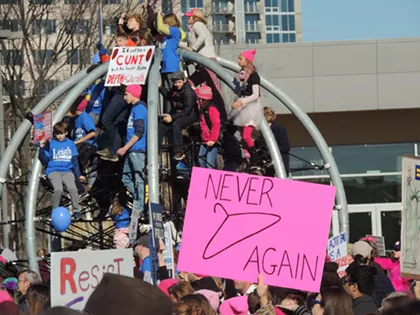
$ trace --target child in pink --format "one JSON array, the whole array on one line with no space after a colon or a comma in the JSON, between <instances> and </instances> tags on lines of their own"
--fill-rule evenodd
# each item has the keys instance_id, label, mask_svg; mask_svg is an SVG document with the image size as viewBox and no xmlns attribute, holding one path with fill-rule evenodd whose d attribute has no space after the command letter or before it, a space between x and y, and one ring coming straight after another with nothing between
<instances>
[{"instance_id":1,"label":"child in pink","mask_svg":"<svg viewBox=\"0 0 420 315\"><path fill-rule=\"evenodd\" d=\"M131 215L129 211L121 205L117 197L115 197L112 204L111 209L111 216L114 222L115 232L113 240L116 249L123 248L127 248L129 244L129 229L130 219Z\"/></svg>"},{"instance_id":2,"label":"child in pink","mask_svg":"<svg viewBox=\"0 0 420 315\"><path fill-rule=\"evenodd\" d=\"M257 128L258 129L262 121L263 115L262 108L259 100L260 94L260 78L253 63L255 58L256 50L251 50L243 51L238 58L238 64L242 69L239 74L238 78L240 82L239 100L232 104L232 110L231 115L234 125L241 127L241 133L245 148L251 156L251 160L255 162L256 155L256 151L252 135L253 130Z\"/></svg>"},{"instance_id":3,"label":"child in pink","mask_svg":"<svg viewBox=\"0 0 420 315\"><path fill-rule=\"evenodd\" d=\"M389 277L393 285L396 292L405 292L405 293L409 292L410 286L409 279L403 278L401 277L400 268L400 242L397 242L394 246L393 258L389 258L375 257L374 262L378 264L385 270L389 272Z\"/></svg>"},{"instance_id":4,"label":"child in pink","mask_svg":"<svg viewBox=\"0 0 420 315\"><path fill-rule=\"evenodd\" d=\"M211 88L206 85L202 85L195 89L198 101L200 117L200 124L202 143L199 153L199 166L205 168L215 168L218 150L218 142L221 128L220 113L213 102L213 94Z\"/></svg>"}]
</instances>

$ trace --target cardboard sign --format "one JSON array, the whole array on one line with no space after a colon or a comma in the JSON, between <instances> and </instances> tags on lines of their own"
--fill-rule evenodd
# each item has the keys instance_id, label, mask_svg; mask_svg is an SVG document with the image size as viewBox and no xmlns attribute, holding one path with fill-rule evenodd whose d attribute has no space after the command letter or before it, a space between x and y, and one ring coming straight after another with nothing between
<instances>
[{"instance_id":1,"label":"cardboard sign","mask_svg":"<svg viewBox=\"0 0 420 315\"><path fill-rule=\"evenodd\" d=\"M98 285L105 273L113 273L133 277L133 254L131 249L115 249L113 250L89 251L84 250L75 252L59 252L51 254L51 302L52 306L65 306L79 310L83 309L90 295Z\"/></svg>"},{"instance_id":2,"label":"cardboard sign","mask_svg":"<svg viewBox=\"0 0 420 315\"><path fill-rule=\"evenodd\" d=\"M333 237L328 240L328 256L330 257L331 261L336 262L339 266L338 273L341 279L345 275L345 271L348 266L347 251L347 241L345 233L342 233Z\"/></svg>"},{"instance_id":3,"label":"cardboard sign","mask_svg":"<svg viewBox=\"0 0 420 315\"><path fill-rule=\"evenodd\" d=\"M52 120L52 112L45 112L37 115L33 115L33 128L34 132L33 137L33 142L34 144L44 139L48 140L52 139L53 135Z\"/></svg>"},{"instance_id":4,"label":"cardboard sign","mask_svg":"<svg viewBox=\"0 0 420 315\"><path fill-rule=\"evenodd\" d=\"M420 240L418 236L420 227L418 216L419 215L418 211L420 204L420 158L416 157L403 156L402 161L402 214L401 237L401 273L403 277L420 280Z\"/></svg>"},{"instance_id":5,"label":"cardboard sign","mask_svg":"<svg viewBox=\"0 0 420 315\"><path fill-rule=\"evenodd\" d=\"M193 168L183 232L183 238L178 269L182 271L244 281L256 282L258 274L263 274L265 284L315 292L319 290L325 258L325 245L328 240L331 218L334 203L335 187L301 182L200 168Z\"/></svg>"},{"instance_id":6,"label":"cardboard sign","mask_svg":"<svg viewBox=\"0 0 420 315\"><path fill-rule=\"evenodd\" d=\"M165 249L163 252L163 257L170 276L172 278L176 277L175 276L175 270L174 253L173 246L174 246L172 238L172 231L171 226L169 222L168 222L164 224L164 235Z\"/></svg>"},{"instance_id":7,"label":"cardboard sign","mask_svg":"<svg viewBox=\"0 0 420 315\"><path fill-rule=\"evenodd\" d=\"M105 86L119 86L122 84L126 85L145 84L152 59L154 52L154 46L143 46L141 47L114 47L109 64L107 76L105 82Z\"/></svg>"}]
</instances>

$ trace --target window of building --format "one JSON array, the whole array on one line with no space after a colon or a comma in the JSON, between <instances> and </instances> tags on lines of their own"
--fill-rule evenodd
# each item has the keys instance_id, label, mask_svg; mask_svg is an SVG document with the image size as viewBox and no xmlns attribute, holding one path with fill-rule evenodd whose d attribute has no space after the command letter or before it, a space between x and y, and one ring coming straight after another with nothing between
<instances>
[{"instance_id":1,"label":"window of building","mask_svg":"<svg viewBox=\"0 0 420 315\"><path fill-rule=\"evenodd\" d=\"M16 94L20 93L22 95L26 94L25 93L25 82L24 80L20 80L20 84L19 86L18 80L9 80L5 82L3 82L3 95L5 96L9 96L12 94Z\"/></svg>"},{"instance_id":2,"label":"window of building","mask_svg":"<svg viewBox=\"0 0 420 315\"><path fill-rule=\"evenodd\" d=\"M32 28L32 33L38 35L47 35L56 33L56 20L34 20Z\"/></svg>"},{"instance_id":3,"label":"window of building","mask_svg":"<svg viewBox=\"0 0 420 315\"><path fill-rule=\"evenodd\" d=\"M248 43L257 44L260 38L259 34L257 33L247 33L245 39L247 44Z\"/></svg>"},{"instance_id":4,"label":"window of building","mask_svg":"<svg viewBox=\"0 0 420 315\"><path fill-rule=\"evenodd\" d=\"M289 30L288 23L288 15L282 15L281 17L282 25L282 29L283 31L287 31Z\"/></svg>"},{"instance_id":5,"label":"window of building","mask_svg":"<svg viewBox=\"0 0 420 315\"><path fill-rule=\"evenodd\" d=\"M55 52L52 50L35 50L33 54L35 64L41 65L52 64L54 61L55 56Z\"/></svg>"},{"instance_id":6,"label":"window of building","mask_svg":"<svg viewBox=\"0 0 420 315\"><path fill-rule=\"evenodd\" d=\"M30 1L34 4L45 5L53 4L57 1L53 0L32 0Z\"/></svg>"},{"instance_id":7,"label":"window of building","mask_svg":"<svg viewBox=\"0 0 420 315\"><path fill-rule=\"evenodd\" d=\"M7 20L9 19L5 19L5 20L0 21L1 28L4 30L9 30L13 32L21 31L21 26L19 22L19 20L13 19Z\"/></svg>"},{"instance_id":8,"label":"window of building","mask_svg":"<svg viewBox=\"0 0 420 315\"><path fill-rule=\"evenodd\" d=\"M117 34L118 25L117 24L115 21L116 20L106 20L108 21L104 21L104 35L108 35L110 36L116 34Z\"/></svg>"},{"instance_id":9,"label":"window of building","mask_svg":"<svg viewBox=\"0 0 420 315\"><path fill-rule=\"evenodd\" d=\"M290 15L288 16L289 26L289 30L291 31L295 31L295 17L294 15Z\"/></svg>"},{"instance_id":10,"label":"window of building","mask_svg":"<svg viewBox=\"0 0 420 315\"><path fill-rule=\"evenodd\" d=\"M24 59L23 58L23 54L18 50L7 50L4 55L4 61L3 58L3 54L0 54L0 65L17 66L22 66L23 64Z\"/></svg>"},{"instance_id":11,"label":"window of building","mask_svg":"<svg viewBox=\"0 0 420 315\"><path fill-rule=\"evenodd\" d=\"M192 8L202 8L204 7L203 2L203 0L189 0L189 7Z\"/></svg>"},{"instance_id":12,"label":"window of building","mask_svg":"<svg viewBox=\"0 0 420 315\"><path fill-rule=\"evenodd\" d=\"M290 42L296 42L296 34L292 33L293 34L289 34L290 38Z\"/></svg>"},{"instance_id":13,"label":"window of building","mask_svg":"<svg viewBox=\"0 0 420 315\"><path fill-rule=\"evenodd\" d=\"M79 4L83 4L85 0L65 0L65 2L63 3L72 5Z\"/></svg>"},{"instance_id":14,"label":"window of building","mask_svg":"<svg viewBox=\"0 0 420 315\"><path fill-rule=\"evenodd\" d=\"M66 33L69 34L83 34L89 32L90 26L90 24L88 20L65 20L64 24L66 29Z\"/></svg>"},{"instance_id":15,"label":"window of building","mask_svg":"<svg viewBox=\"0 0 420 315\"><path fill-rule=\"evenodd\" d=\"M293 12L295 11L294 4L294 0L288 0L288 12Z\"/></svg>"},{"instance_id":16,"label":"window of building","mask_svg":"<svg viewBox=\"0 0 420 315\"><path fill-rule=\"evenodd\" d=\"M289 41L289 34L282 34L282 42L284 43L288 43Z\"/></svg>"},{"instance_id":17,"label":"window of building","mask_svg":"<svg viewBox=\"0 0 420 315\"><path fill-rule=\"evenodd\" d=\"M272 15L270 14L265 16L266 18L266 28L267 32L274 31L279 31L280 29L280 16L278 15Z\"/></svg>"},{"instance_id":18,"label":"window of building","mask_svg":"<svg viewBox=\"0 0 420 315\"><path fill-rule=\"evenodd\" d=\"M117 4L121 4L121 0L102 0L102 4L105 5Z\"/></svg>"},{"instance_id":19,"label":"window of building","mask_svg":"<svg viewBox=\"0 0 420 315\"><path fill-rule=\"evenodd\" d=\"M76 49L74 50L68 50L67 53L67 64L90 64L91 62L91 54L90 50L84 49Z\"/></svg>"},{"instance_id":20,"label":"window of building","mask_svg":"<svg viewBox=\"0 0 420 315\"><path fill-rule=\"evenodd\" d=\"M215 39L216 44L221 45L229 44L229 39L230 39L228 35L217 35L216 34Z\"/></svg>"}]
</instances>

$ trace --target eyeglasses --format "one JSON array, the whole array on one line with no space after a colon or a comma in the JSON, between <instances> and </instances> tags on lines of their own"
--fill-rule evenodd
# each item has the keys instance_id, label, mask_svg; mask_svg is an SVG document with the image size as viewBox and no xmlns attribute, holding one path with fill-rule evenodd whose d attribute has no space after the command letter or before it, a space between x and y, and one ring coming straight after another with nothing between
<instances>
[{"instance_id":1,"label":"eyeglasses","mask_svg":"<svg viewBox=\"0 0 420 315\"><path fill-rule=\"evenodd\" d=\"M340 282L341 280L341 283L342 287L343 286L348 283L351 283L351 281L347 279L343 278L341 278Z\"/></svg>"}]
</instances>

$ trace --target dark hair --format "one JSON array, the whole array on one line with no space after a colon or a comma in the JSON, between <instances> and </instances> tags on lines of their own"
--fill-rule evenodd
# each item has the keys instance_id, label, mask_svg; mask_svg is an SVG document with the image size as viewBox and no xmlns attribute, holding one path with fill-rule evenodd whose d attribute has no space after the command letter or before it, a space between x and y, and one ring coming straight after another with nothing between
<instances>
[{"instance_id":1,"label":"dark hair","mask_svg":"<svg viewBox=\"0 0 420 315\"><path fill-rule=\"evenodd\" d=\"M335 286L337 287L332 287L321 289L320 293L322 298L321 305L324 309L324 315L353 315L353 303L351 297L345 292L343 288Z\"/></svg>"},{"instance_id":2,"label":"dark hair","mask_svg":"<svg viewBox=\"0 0 420 315\"><path fill-rule=\"evenodd\" d=\"M27 300L29 312L30 315L36 315L46 309L50 307L50 289L48 285L42 284L34 284L29 287L27 293Z\"/></svg>"},{"instance_id":3,"label":"dark hair","mask_svg":"<svg viewBox=\"0 0 420 315\"><path fill-rule=\"evenodd\" d=\"M142 29L135 31L130 34L129 38L138 46L142 39L146 41L146 45L151 45L153 39L150 30L146 29Z\"/></svg>"},{"instance_id":4,"label":"dark hair","mask_svg":"<svg viewBox=\"0 0 420 315\"><path fill-rule=\"evenodd\" d=\"M67 133L69 128L68 124L63 122L57 122L54 126L54 135L58 135Z\"/></svg>"},{"instance_id":5,"label":"dark hair","mask_svg":"<svg viewBox=\"0 0 420 315\"><path fill-rule=\"evenodd\" d=\"M248 295L248 310L250 314L255 314L260 308L260 302L258 294L254 291Z\"/></svg>"},{"instance_id":6,"label":"dark hair","mask_svg":"<svg viewBox=\"0 0 420 315\"><path fill-rule=\"evenodd\" d=\"M381 315L420 315L420 301L414 301L410 303L403 306L395 307L393 307L389 309L382 312Z\"/></svg>"},{"instance_id":7,"label":"dark hair","mask_svg":"<svg viewBox=\"0 0 420 315\"><path fill-rule=\"evenodd\" d=\"M324 266L322 278L321 283L321 289L324 288L330 287L337 286L340 284L340 278L337 272L339 268L338 264L334 262L326 262Z\"/></svg>"},{"instance_id":8,"label":"dark hair","mask_svg":"<svg viewBox=\"0 0 420 315\"><path fill-rule=\"evenodd\" d=\"M349 277L349 282L353 284L357 284L359 292L367 295L372 296L374 284L374 277L377 273L377 270L373 267L366 265L359 265L354 261L346 270L347 274Z\"/></svg>"},{"instance_id":9,"label":"dark hair","mask_svg":"<svg viewBox=\"0 0 420 315\"><path fill-rule=\"evenodd\" d=\"M410 297L406 294L400 293L402 294L396 295L391 294L390 296L383 299L382 303L382 307L384 311L393 308L398 307L402 307L407 305L410 301Z\"/></svg>"},{"instance_id":10,"label":"dark hair","mask_svg":"<svg viewBox=\"0 0 420 315\"><path fill-rule=\"evenodd\" d=\"M174 314L180 314L203 315L213 315L215 314L209 302L205 296L201 294L191 294L184 296L178 304L184 305L181 307L182 311L183 312L174 312Z\"/></svg>"}]
</instances>

